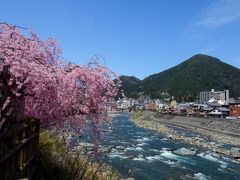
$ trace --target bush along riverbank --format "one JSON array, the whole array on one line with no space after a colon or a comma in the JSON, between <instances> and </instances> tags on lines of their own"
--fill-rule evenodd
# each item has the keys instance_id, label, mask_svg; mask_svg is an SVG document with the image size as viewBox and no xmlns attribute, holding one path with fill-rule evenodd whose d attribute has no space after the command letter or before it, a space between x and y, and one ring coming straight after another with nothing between
<instances>
[{"instance_id":1,"label":"bush along riverbank","mask_svg":"<svg viewBox=\"0 0 240 180\"><path fill-rule=\"evenodd\" d=\"M166 138L175 140L179 141L196 146L207 149L211 151L213 156L220 157L228 157L235 160L240 162L240 137L237 133L227 134L227 129L229 128L233 129L231 124L226 122L227 120L212 119L200 118L193 118L177 116L167 115L160 115L155 113L149 112L137 112L133 114L132 119L135 124L140 127L149 129L157 131L157 132L166 136ZM234 123L234 128L237 129L240 124L237 122ZM213 124L218 124L217 128L212 127ZM223 126L227 126L224 129Z\"/></svg>"},{"instance_id":2,"label":"bush along riverbank","mask_svg":"<svg viewBox=\"0 0 240 180\"><path fill-rule=\"evenodd\" d=\"M79 152L75 151L74 152L70 149L61 141L58 138L48 131L43 131L40 135L40 154L41 172L43 177L47 179L58 180L78 180L82 179L87 180L93 179L106 180L116 180L120 179L118 172L114 170L109 166L105 164L94 159L94 157L84 154L80 150Z\"/></svg>"}]
</instances>

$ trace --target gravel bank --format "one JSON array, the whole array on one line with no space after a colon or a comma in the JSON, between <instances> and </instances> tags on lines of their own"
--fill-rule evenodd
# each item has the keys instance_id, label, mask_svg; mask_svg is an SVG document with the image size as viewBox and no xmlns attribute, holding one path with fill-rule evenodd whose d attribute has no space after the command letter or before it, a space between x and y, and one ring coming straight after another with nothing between
<instances>
[{"instance_id":1,"label":"gravel bank","mask_svg":"<svg viewBox=\"0 0 240 180\"><path fill-rule=\"evenodd\" d=\"M154 130L164 135L168 138L178 140L190 144L205 148L210 150L217 154L225 156L230 157L240 162L240 123L237 121L231 121L223 119L211 118L199 118L191 117L177 116L157 114L146 112L144 115L137 119L133 120L135 124L141 127Z\"/></svg>"}]
</instances>

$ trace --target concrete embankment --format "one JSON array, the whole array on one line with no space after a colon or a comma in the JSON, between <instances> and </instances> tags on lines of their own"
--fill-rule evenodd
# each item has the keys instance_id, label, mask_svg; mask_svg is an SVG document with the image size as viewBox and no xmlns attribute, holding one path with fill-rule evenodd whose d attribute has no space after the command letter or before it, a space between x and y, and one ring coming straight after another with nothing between
<instances>
[{"instance_id":1,"label":"concrete embankment","mask_svg":"<svg viewBox=\"0 0 240 180\"><path fill-rule=\"evenodd\" d=\"M160 133L166 135L169 139L173 139L185 142L186 143L194 145L208 149L220 155L227 156L239 161L240 161L240 134L236 132L240 132L240 123L237 121L229 121L224 119L210 118L199 118L178 116L166 115L150 113L151 112L145 112L144 115L133 120L137 125L141 127L150 129L155 130Z\"/></svg>"}]
</instances>

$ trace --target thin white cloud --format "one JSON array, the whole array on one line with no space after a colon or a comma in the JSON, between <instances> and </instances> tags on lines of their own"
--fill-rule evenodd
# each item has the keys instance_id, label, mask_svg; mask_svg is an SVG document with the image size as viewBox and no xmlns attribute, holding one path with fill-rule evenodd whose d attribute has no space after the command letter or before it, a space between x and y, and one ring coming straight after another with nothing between
<instances>
[{"instance_id":1,"label":"thin white cloud","mask_svg":"<svg viewBox=\"0 0 240 180\"><path fill-rule=\"evenodd\" d=\"M197 25L209 28L214 28L226 25L227 24L238 21L240 21L240 0L216 0L218 1L214 1L214 3L210 4L208 8L204 11L202 20L200 20L197 24L196 22Z\"/></svg>"}]
</instances>

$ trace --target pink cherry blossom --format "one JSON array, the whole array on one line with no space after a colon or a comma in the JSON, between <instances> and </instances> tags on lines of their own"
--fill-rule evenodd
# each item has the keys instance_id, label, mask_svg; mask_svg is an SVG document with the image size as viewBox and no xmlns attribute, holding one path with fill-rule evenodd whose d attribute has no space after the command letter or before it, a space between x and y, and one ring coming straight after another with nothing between
<instances>
[{"instance_id":1,"label":"pink cherry blossom","mask_svg":"<svg viewBox=\"0 0 240 180\"><path fill-rule=\"evenodd\" d=\"M96 57L88 64L84 66L68 63L63 58L57 41L53 39L48 39L44 42L32 30L27 33L16 27L8 24L0 24L0 66L6 65L10 65L10 72L12 76L8 83L9 88L14 96L20 97L25 96L25 115L29 117L40 119L42 124L46 127L57 130L58 132L62 131L62 127L66 124L71 125L76 132L81 132L84 124L86 120L90 120L95 124L93 129L99 134L99 129L102 123L109 120L107 116L107 109L114 105L114 99L117 94L120 81L117 75L99 64ZM113 79L118 79L117 83L113 83ZM10 96L5 103L8 103Z\"/></svg>"}]
</instances>

